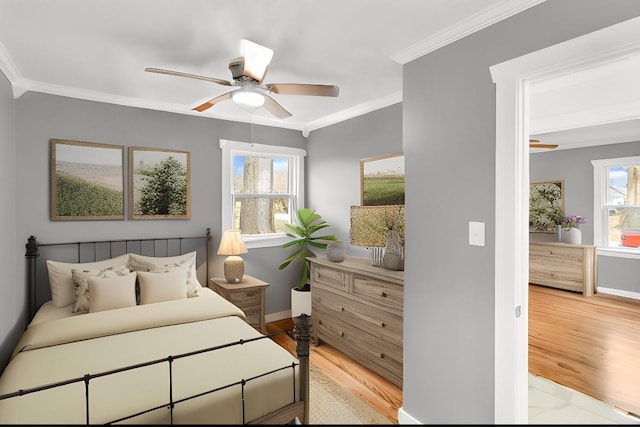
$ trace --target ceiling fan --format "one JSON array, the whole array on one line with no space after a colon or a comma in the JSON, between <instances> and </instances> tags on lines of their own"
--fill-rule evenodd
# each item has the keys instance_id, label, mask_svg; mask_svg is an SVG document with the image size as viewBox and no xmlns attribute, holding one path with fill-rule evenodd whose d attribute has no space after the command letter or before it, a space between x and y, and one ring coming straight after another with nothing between
<instances>
[{"instance_id":1,"label":"ceiling fan","mask_svg":"<svg viewBox=\"0 0 640 427\"><path fill-rule=\"evenodd\" d=\"M553 149L557 148L559 144L548 144L540 143L540 141L536 139L529 139L529 148Z\"/></svg>"},{"instance_id":2,"label":"ceiling fan","mask_svg":"<svg viewBox=\"0 0 640 427\"><path fill-rule=\"evenodd\" d=\"M193 108L194 111L202 112L212 107L218 103L230 99L243 108L254 110L262 106L277 118L283 119L293 115L288 111L272 97L268 94L299 95L337 97L340 89L334 85L329 85L294 83L276 83L262 84L274 52L270 49L242 38L242 48L243 56L231 60L228 65L232 75L233 81L224 80L211 77L157 68L147 67L145 71L155 73L185 77L207 81L226 86L237 86L238 88L215 97Z\"/></svg>"}]
</instances>

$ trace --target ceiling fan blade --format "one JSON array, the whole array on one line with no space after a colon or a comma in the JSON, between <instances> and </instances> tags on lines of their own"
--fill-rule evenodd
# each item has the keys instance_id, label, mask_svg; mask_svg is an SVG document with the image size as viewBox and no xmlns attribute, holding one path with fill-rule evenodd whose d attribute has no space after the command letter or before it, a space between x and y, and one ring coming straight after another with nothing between
<instances>
[{"instance_id":1,"label":"ceiling fan blade","mask_svg":"<svg viewBox=\"0 0 640 427\"><path fill-rule=\"evenodd\" d=\"M231 99L231 91L211 99L200 105L193 108L191 109L200 112L202 112L212 107L216 104L223 101Z\"/></svg>"},{"instance_id":2,"label":"ceiling fan blade","mask_svg":"<svg viewBox=\"0 0 640 427\"><path fill-rule=\"evenodd\" d=\"M232 86L231 82L224 80L211 77L198 75L187 73L169 70L150 67L146 67L145 71L154 73L170 75L192 78L211 82L226 86Z\"/></svg>"},{"instance_id":3,"label":"ceiling fan blade","mask_svg":"<svg viewBox=\"0 0 640 427\"><path fill-rule=\"evenodd\" d=\"M530 143L529 146L531 148L537 148L550 149L554 149L558 147L558 145L556 144L548 144L534 143Z\"/></svg>"},{"instance_id":4,"label":"ceiling fan blade","mask_svg":"<svg viewBox=\"0 0 640 427\"><path fill-rule=\"evenodd\" d=\"M264 78L274 53L271 49L253 42L246 39L242 39L242 52L244 59L244 68L242 74L255 80L260 84Z\"/></svg>"},{"instance_id":5,"label":"ceiling fan blade","mask_svg":"<svg viewBox=\"0 0 640 427\"><path fill-rule=\"evenodd\" d=\"M337 97L339 93L339 88L334 85L303 84L291 83L272 83L266 85L267 89L272 92L277 94L298 95L324 96L333 97Z\"/></svg>"},{"instance_id":6,"label":"ceiling fan blade","mask_svg":"<svg viewBox=\"0 0 640 427\"><path fill-rule=\"evenodd\" d=\"M292 114L282 107L276 100L269 96L265 94L263 94L265 101L263 105L269 112L278 118L283 119L290 117Z\"/></svg>"}]
</instances>

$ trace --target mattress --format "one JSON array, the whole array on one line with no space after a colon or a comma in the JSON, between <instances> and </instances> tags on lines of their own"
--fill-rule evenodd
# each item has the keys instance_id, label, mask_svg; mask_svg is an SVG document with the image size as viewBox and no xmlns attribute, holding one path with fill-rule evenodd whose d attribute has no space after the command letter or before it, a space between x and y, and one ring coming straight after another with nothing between
<instances>
[{"instance_id":1,"label":"mattress","mask_svg":"<svg viewBox=\"0 0 640 427\"><path fill-rule=\"evenodd\" d=\"M123 308L74 316L67 307L55 308L50 304L43 305L25 331L0 379L0 395L70 380L68 384L6 399L0 400L0 423L7 424L132 422L137 423L246 423L299 400L297 358L246 323L242 311L208 288L201 288L198 297ZM116 369L138 365L135 369L108 374Z\"/></svg>"}]
</instances>

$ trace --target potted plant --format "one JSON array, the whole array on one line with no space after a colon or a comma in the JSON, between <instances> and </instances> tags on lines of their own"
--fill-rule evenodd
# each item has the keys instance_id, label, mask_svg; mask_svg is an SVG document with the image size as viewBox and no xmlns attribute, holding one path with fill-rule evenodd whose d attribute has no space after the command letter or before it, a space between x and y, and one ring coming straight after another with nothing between
<instances>
[{"instance_id":1,"label":"potted plant","mask_svg":"<svg viewBox=\"0 0 640 427\"><path fill-rule=\"evenodd\" d=\"M292 289L292 317L297 317L300 313L311 314L310 282L310 264L307 258L317 256L311 248L326 249L328 243L332 241L340 241L337 237L333 235L314 236L314 234L323 229L330 226L322 217L313 210L308 208L300 208L295 213L295 224L287 223L284 224L289 231L285 234L293 240L291 240L281 245L282 248L288 248L293 246L297 246L297 250L286 258L279 266L280 270L284 269L297 260L300 264L300 273L296 284ZM297 303L301 298L305 307L301 308L297 306Z\"/></svg>"}]
</instances>

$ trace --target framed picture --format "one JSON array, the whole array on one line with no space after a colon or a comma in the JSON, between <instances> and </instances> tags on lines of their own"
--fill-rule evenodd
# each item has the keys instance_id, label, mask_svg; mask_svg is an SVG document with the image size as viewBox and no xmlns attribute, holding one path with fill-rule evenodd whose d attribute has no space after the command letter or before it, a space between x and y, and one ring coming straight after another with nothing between
<instances>
[{"instance_id":1,"label":"framed picture","mask_svg":"<svg viewBox=\"0 0 640 427\"><path fill-rule=\"evenodd\" d=\"M191 215L190 194L190 153L186 151L137 147L129 147L129 219L189 219Z\"/></svg>"},{"instance_id":2,"label":"framed picture","mask_svg":"<svg viewBox=\"0 0 640 427\"><path fill-rule=\"evenodd\" d=\"M361 202L362 206L405 205L405 180L404 157L404 153L394 153L391 154L361 159L360 164Z\"/></svg>"},{"instance_id":3,"label":"framed picture","mask_svg":"<svg viewBox=\"0 0 640 427\"><path fill-rule=\"evenodd\" d=\"M124 220L124 146L98 143L51 139L50 143L51 175L51 208L51 220Z\"/></svg>"},{"instance_id":4,"label":"framed picture","mask_svg":"<svg viewBox=\"0 0 640 427\"><path fill-rule=\"evenodd\" d=\"M553 180L551 181L540 181L530 182L529 197L529 225L530 231L547 232L556 232L556 226L560 224L564 215L564 180Z\"/></svg>"}]
</instances>

